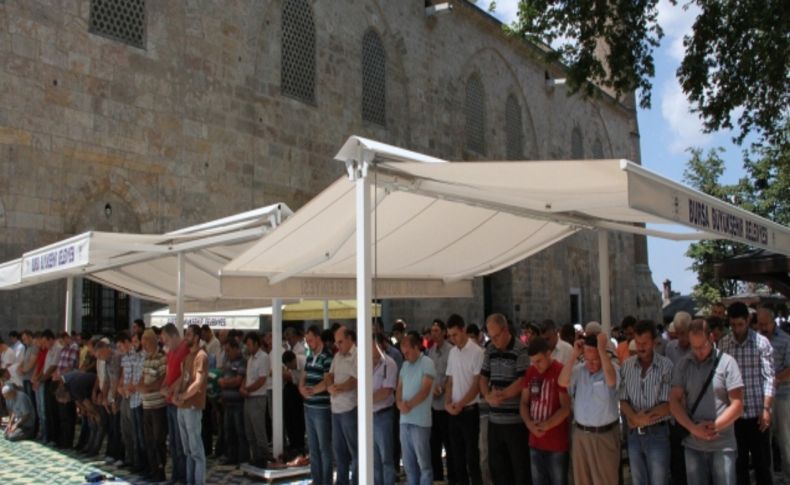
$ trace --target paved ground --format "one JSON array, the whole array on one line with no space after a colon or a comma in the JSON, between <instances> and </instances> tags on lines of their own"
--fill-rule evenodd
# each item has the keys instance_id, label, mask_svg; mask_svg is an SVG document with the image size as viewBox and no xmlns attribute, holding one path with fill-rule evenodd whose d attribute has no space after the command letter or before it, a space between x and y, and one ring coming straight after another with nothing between
<instances>
[{"instance_id":1,"label":"paved ground","mask_svg":"<svg viewBox=\"0 0 790 485\"><path fill-rule=\"evenodd\" d=\"M127 470L109 465L105 465L103 461L90 461L72 451L63 451L48 447L34 441L25 441L12 443L0 438L0 481L3 485L84 484L86 475L92 472L99 472L109 477L112 476L122 483L147 484L145 480L138 476L131 474ZM250 484L264 482L244 476L242 472L230 466L218 466L215 460L209 460L207 483L216 484ZM306 485L308 481L298 481L289 483Z\"/></svg>"}]
</instances>

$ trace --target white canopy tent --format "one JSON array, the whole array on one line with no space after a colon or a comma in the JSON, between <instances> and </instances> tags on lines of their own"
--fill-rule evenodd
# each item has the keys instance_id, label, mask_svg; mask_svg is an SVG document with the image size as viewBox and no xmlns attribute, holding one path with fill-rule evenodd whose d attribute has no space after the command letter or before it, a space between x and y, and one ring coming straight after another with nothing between
<instances>
[{"instance_id":1,"label":"white canopy tent","mask_svg":"<svg viewBox=\"0 0 790 485\"><path fill-rule=\"evenodd\" d=\"M790 255L790 229L662 177L626 160L495 162L449 162L358 137L351 137L335 158L346 165L350 181L342 177L276 229L223 268L222 289L224 296L357 298L359 342L371 341L370 298L445 296L470 296L472 278L494 272L521 260L584 228L598 231L602 325L610 326L608 230L614 230L678 240L728 239ZM372 365L369 345L358 346L360 482L373 482L372 399ZM666 225L668 230L645 229L646 223Z\"/></svg>"},{"instance_id":2,"label":"white canopy tent","mask_svg":"<svg viewBox=\"0 0 790 485\"><path fill-rule=\"evenodd\" d=\"M175 306L181 322L186 309L204 310L271 305L270 299L247 299L243 301L223 298L220 289L219 270L226 264L293 213L283 204L276 204L243 213L160 235L149 235L97 232L87 232L26 253L20 258L0 265L0 290L11 290L63 278L67 279L66 315L65 330L72 330L71 291L73 278L83 276L134 296Z\"/></svg>"}]
</instances>

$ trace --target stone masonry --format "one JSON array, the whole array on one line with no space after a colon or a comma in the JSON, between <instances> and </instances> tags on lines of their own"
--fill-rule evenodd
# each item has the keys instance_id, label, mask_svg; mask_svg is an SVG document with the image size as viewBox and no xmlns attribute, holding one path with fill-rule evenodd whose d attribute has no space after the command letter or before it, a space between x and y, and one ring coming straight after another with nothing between
<instances>
[{"instance_id":1,"label":"stone masonry","mask_svg":"<svg viewBox=\"0 0 790 485\"><path fill-rule=\"evenodd\" d=\"M281 201L296 209L344 173L332 158L347 136L357 134L448 159L506 159L506 99L515 100L521 113L524 159L567 159L580 149L583 157L640 159L636 113L632 102L616 100L605 94L591 100L567 96L564 87L546 88L546 78L563 78L562 67L542 63L536 47L503 34L500 23L473 5L457 0L451 13L427 18L423 0L301 0L310 10L315 26L315 103L306 103L281 94L281 23L284 0L145 1L144 49L90 33L91 0L7 0L0 2L0 260L6 261L34 248L90 229L141 232L163 232ZM516 320L552 318L563 323L570 318L568 296L571 287L580 289L584 320L598 319L597 239L593 233L583 232L491 277L488 309L504 312ZM651 282L643 238L611 233L613 320L630 313L642 317L658 316L660 294ZM56 283L0 295L0 331L61 325L65 284ZM386 54L386 127L361 120L361 49L363 36L371 28L380 36ZM385 307L388 318L403 317L419 326L456 310L479 324L485 311L482 280L474 300L391 302ZM471 75L481 80L484 96L484 154L465 150L464 94ZM114 210L109 218L102 210L108 202Z\"/></svg>"}]
</instances>

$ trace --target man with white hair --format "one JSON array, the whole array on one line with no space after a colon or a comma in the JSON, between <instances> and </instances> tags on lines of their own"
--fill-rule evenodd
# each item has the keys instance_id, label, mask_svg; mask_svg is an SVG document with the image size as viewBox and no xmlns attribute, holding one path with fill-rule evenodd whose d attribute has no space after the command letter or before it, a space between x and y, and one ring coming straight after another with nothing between
<instances>
[{"instance_id":1,"label":"man with white hair","mask_svg":"<svg viewBox=\"0 0 790 485\"><path fill-rule=\"evenodd\" d=\"M692 316L687 312L681 311L676 313L671 324L672 331L674 332L675 338L666 345L665 356L671 360L674 367L686 356L689 355L691 349L689 341L688 327L692 320ZM673 419L670 425L670 462L671 474L673 485L686 485L686 478L685 457L682 442L687 433L680 425L676 423Z\"/></svg>"},{"instance_id":2,"label":"man with white hair","mask_svg":"<svg viewBox=\"0 0 790 485\"><path fill-rule=\"evenodd\" d=\"M675 314L672 324L676 337L666 345L666 355L673 363L673 365L677 364L680 360L688 354L690 349L688 335L688 325L692 322L692 317L688 312L680 311Z\"/></svg>"},{"instance_id":3,"label":"man with white hair","mask_svg":"<svg viewBox=\"0 0 790 485\"><path fill-rule=\"evenodd\" d=\"M31 439L34 434L35 415L32 403L27 395L23 392L19 392L16 387L10 384L6 384L2 389L2 395L6 402L9 413L9 423L4 432L4 437L10 441L17 441Z\"/></svg>"}]
</instances>

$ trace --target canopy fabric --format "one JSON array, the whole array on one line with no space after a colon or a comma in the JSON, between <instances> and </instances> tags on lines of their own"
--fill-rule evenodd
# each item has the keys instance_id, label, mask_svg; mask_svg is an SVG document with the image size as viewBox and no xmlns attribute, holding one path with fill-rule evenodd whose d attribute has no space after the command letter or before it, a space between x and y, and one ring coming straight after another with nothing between
<instances>
[{"instance_id":1,"label":"canopy fabric","mask_svg":"<svg viewBox=\"0 0 790 485\"><path fill-rule=\"evenodd\" d=\"M304 300L300 302L292 304L286 304L283 311L283 321L320 320L324 318L324 301L310 300ZM330 319L355 319L357 315L357 304L356 300L328 300L328 315ZM377 303L371 303L371 312L374 317L379 317L381 314L381 305Z\"/></svg>"},{"instance_id":2,"label":"canopy fabric","mask_svg":"<svg viewBox=\"0 0 790 485\"><path fill-rule=\"evenodd\" d=\"M357 137L351 137L335 158L350 167L365 162L374 187L371 203L374 281L432 282L441 292L441 283L448 284L495 272L536 253L583 228L616 230L658 236L676 240L729 239L790 254L790 229L655 174L627 160L449 162ZM226 295L247 292L294 297L313 280L341 281L356 274L355 226L356 208L354 184L344 177L332 184L281 225L223 268L223 291ZM636 224L666 224L667 230L646 229ZM286 285L289 279L298 280L298 284ZM392 296L374 292L374 297ZM685 230L672 230L679 225Z\"/></svg>"},{"instance_id":3,"label":"canopy fabric","mask_svg":"<svg viewBox=\"0 0 790 485\"><path fill-rule=\"evenodd\" d=\"M194 307L219 305L222 295L220 291L219 270L235 257L250 247L258 239L292 213L283 203L262 208L160 235L146 235L119 233L89 232L25 253L22 258L0 265L0 289L8 290L73 276L83 276L126 293L154 301L173 304L177 299L178 275L178 254L183 254L186 274L183 300Z\"/></svg>"}]
</instances>

